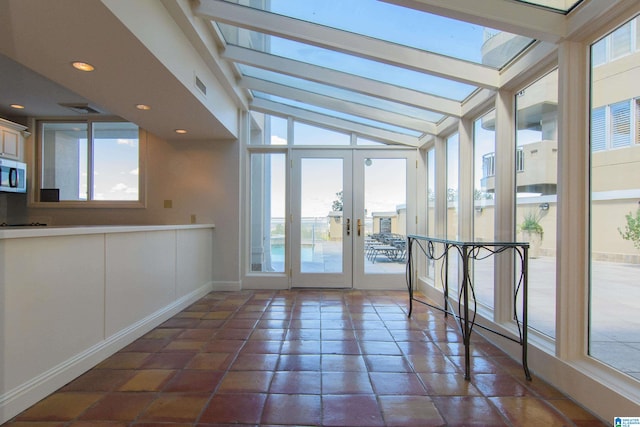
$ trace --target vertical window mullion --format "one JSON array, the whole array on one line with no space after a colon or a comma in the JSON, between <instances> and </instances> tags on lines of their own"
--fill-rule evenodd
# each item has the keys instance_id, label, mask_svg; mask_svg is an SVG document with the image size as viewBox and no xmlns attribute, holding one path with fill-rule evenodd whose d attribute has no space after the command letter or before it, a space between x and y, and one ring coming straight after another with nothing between
<instances>
[{"instance_id":1,"label":"vertical window mullion","mask_svg":"<svg viewBox=\"0 0 640 427\"><path fill-rule=\"evenodd\" d=\"M87 184L87 200L94 200L94 160L93 162L94 156L93 155L94 151L93 122L88 122L87 131Z\"/></svg>"}]
</instances>

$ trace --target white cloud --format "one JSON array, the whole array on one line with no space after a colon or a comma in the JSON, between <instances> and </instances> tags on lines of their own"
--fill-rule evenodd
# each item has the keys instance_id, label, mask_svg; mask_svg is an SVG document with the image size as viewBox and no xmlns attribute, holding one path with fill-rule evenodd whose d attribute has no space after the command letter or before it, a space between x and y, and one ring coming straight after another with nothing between
<instances>
[{"instance_id":1,"label":"white cloud","mask_svg":"<svg viewBox=\"0 0 640 427\"><path fill-rule=\"evenodd\" d=\"M138 168L131 170L129 173L129 174L134 175L139 175L139 169Z\"/></svg>"},{"instance_id":2,"label":"white cloud","mask_svg":"<svg viewBox=\"0 0 640 427\"><path fill-rule=\"evenodd\" d=\"M117 184L111 188L110 192L126 192L129 188L126 184L122 183L119 183Z\"/></svg>"},{"instance_id":3,"label":"white cloud","mask_svg":"<svg viewBox=\"0 0 640 427\"><path fill-rule=\"evenodd\" d=\"M271 138L271 145L286 145L287 143L286 139L278 136L276 135L272 135Z\"/></svg>"},{"instance_id":4,"label":"white cloud","mask_svg":"<svg viewBox=\"0 0 640 427\"><path fill-rule=\"evenodd\" d=\"M127 145L133 147L137 146L136 145L136 141L135 140L125 139L118 139L117 142L118 145Z\"/></svg>"}]
</instances>

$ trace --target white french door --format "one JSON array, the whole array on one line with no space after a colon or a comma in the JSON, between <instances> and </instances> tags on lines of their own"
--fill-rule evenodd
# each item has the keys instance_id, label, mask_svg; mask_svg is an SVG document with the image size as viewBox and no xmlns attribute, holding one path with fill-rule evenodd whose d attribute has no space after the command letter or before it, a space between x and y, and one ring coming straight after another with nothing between
<instances>
[{"instance_id":1,"label":"white french door","mask_svg":"<svg viewBox=\"0 0 640 427\"><path fill-rule=\"evenodd\" d=\"M415 185L415 152L408 150L304 150L292 150L291 197L291 287L380 288L386 289L404 286L405 252L403 245L408 225L416 222L406 220L415 217Z\"/></svg>"}]
</instances>

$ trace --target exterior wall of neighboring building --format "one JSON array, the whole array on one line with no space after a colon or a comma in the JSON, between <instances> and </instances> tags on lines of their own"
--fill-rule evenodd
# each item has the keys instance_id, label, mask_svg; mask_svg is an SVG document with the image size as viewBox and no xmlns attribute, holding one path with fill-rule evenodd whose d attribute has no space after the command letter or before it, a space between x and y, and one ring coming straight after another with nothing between
<instances>
[{"instance_id":1,"label":"exterior wall of neighboring building","mask_svg":"<svg viewBox=\"0 0 640 427\"><path fill-rule=\"evenodd\" d=\"M592 241L597 242L592 253L594 260L631 263L640 263L640 253L631 242L622 239L619 230L625 227L625 215L636 212L640 205L640 88L637 83L640 79L640 46L636 46L636 51L593 68L592 99L594 109L629 100L631 104L631 118L632 140L629 146L593 151L591 157L591 177L593 200L591 216L593 224L597 224L592 231ZM527 198L527 203L535 210L538 203L548 203L549 209L543 212L540 220L544 233L541 249L541 255L555 256L556 238L556 202L545 199L544 194L554 194L557 176L557 141L552 138L522 145L524 170L518 172L518 192L539 192L543 194L537 203L538 198ZM535 94L527 93L527 99L535 99L527 105L520 105L520 127L533 126L536 118L543 117L544 105L549 106L548 98L553 95L545 89L546 85ZM491 204L475 211L475 234L478 239L493 240L493 224L483 224L488 220L493 221L493 215L487 214L494 209ZM482 179L489 193L495 191L495 176L487 176ZM454 209L449 209L449 234L454 232ZM490 127L493 123L489 122L485 124Z\"/></svg>"}]
</instances>

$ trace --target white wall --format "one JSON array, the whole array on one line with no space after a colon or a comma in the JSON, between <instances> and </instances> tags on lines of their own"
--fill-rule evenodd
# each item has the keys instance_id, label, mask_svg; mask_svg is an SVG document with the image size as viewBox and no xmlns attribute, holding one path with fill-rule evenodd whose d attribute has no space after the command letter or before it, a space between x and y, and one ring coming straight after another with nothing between
<instances>
[{"instance_id":1,"label":"white wall","mask_svg":"<svg viewBox=\"0 0 640 427\"><path fill-rule=\"evenodd\" d=\"M38 221L53 225L128 225L189 224L193 214L198 224L215 224L214 258L215 262L214 282L225 288L238 288L240 279L239 270L240 200L239 143L235 141L168 141L147 132L146 155L146 208L109 209L97 208L63 208L62 204L51 207L32 207L27 210L28 221ZM172 200L172 208L164 208L164 200Z\"/></svg>"},{"instance_id":2,"label":"white wall","mask_svg":"<svg viewBox=\"0 0 640 427\"><path fill-rule=\"evenodd\" d=\"M158 227L127 227L43 228L0 231L0 317L3 321L0 331L0 423L21 412L211 291L213 266L212 258L213 230L207 226L162 226Z\"/></svg>"}]
</instances>

